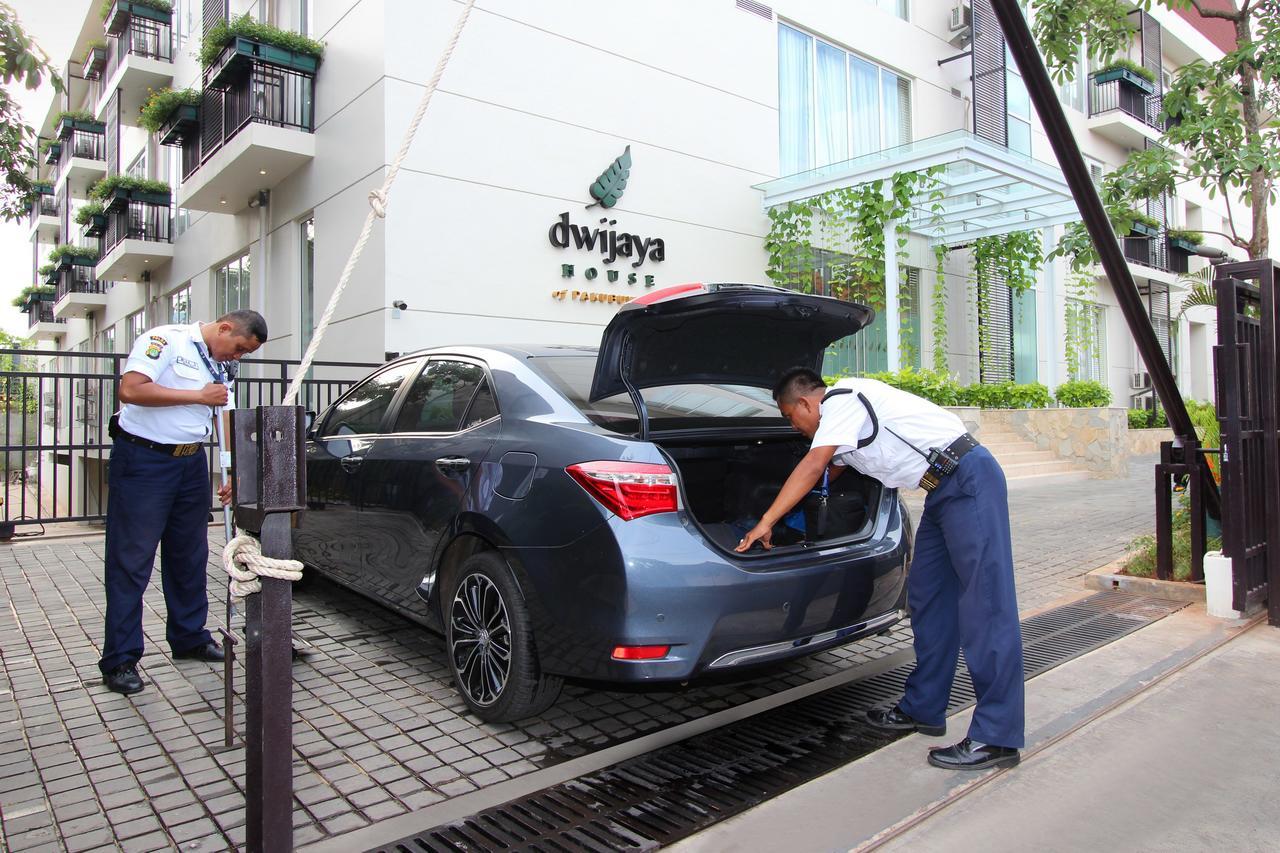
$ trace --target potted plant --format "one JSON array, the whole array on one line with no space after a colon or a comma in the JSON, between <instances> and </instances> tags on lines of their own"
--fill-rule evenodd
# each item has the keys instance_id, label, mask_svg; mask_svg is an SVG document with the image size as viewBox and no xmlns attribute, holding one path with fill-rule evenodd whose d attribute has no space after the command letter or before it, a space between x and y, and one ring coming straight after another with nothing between
<instances>
[{"instance_id":1,"label":"potted plant","mask_svg":"<svg viewBox=\"0 0 1280 853\"><path fill-rule=\"evenodd\" d=\"M84 111L63 111L56 116L56 129L55 133L58 138L63 139L70 136L75 129L93 133L105 133L105 124L97 121L92 114Z\"/></svg>"},{"instance_id":2,"label":"potted plant","mask_svg":"<svg viewBox=\"0 0 1280 853\"><path fill-rule=\"evenodd\" d=\"M167 25L172 23L172 4L167 0L104 0L98 12L104 21L104 28L107 35L118 36L127 28L131 19L135 17L151 20Z\"/></svg>"},{"instance_id":3,"label":"potted plant","mask_svg":"<svg viewBox=\"0 0 1280 853\"><path fill-rule=\"evenodd\" d=\"M51 263L47 263L38 268L38 277L44 281L51 287L55 285L57 281L59 271L57 265Z\"/></svg>"},{"instance_id":4,"label":"potted plant","mask_svg":"<svg viewBox=\"0 0 1280 853\"><path fill-rule=\"evenodd\" d=\"M24 287L18 296L13 299L12 304L27 314L39 303L53 301L55 297L55 287L45 284L33 284Z\"/></svg>"},{"instance_id":5,"label":"potted plant","mask_svg":"<svg viewBox=\"0 0 1280 853\"><path fill-rule=\"evenodd\" d=\"M197 132L199 125L199 115L198 110L201 99L201 92L191 89L176 90L166 88L152 91L140 111L140 125L147 130L159 134L159 143L169 145L180 144L185 137Z\"/></svg>"},{"instance_id":6,"label":"potted plant","mask_svg":"<svg viewBox=\"0 0 1280 853\"><path fill-rule=\"evenodd\" d=\"M101 39L93 39L86 45L86 53L82 61L82 75L87 79L97 79L105 68L107 55L105 41Z\"/></svg>"},{"instance_id":7,"label":"potted plant","mask_svg":"<svg viewBox=\"0 0 1280 853\"><path fill-rule=\"evenodd\" d=\"M43 156L44 162L49 165L53 165L57 163L60 157L61 149L61 141L54 139L45 138L40 140L39 149Z\"/></svg>"},{"instance_id":8,"label":"potted plant","mask_svg":"<svg viewBox=\"0 0 1280 853\"><path fill-rule=\"evenodd\" d=\"M1119 58L1109 62L1093 74L1094 81L1099 84L1116 81L1140 90L1147 95L1155 92L1155 76L1152 71L1126 58Z\"/></svg>"},{"instance_id":9,"label":"potted plant","mask_svg":"<svg viewBox=\"0 0 1280 853\"><path fill-rule=\"evenodd\" d=\"M1194 254L1204 238L1201 232L1182 229L1169 229L1167 235L1171 249L1183 252L1187 254Z\"/></svg>"},{"instance_id":10,"label":"potted plant","mask_svg":"<svg viewBox=\"0 0 1280 853\"><path fill-rule=\"evenodd\" d=\"M255 21L246 14L234 20L217 22L204 37L200 54L201 63L204 70L204 83L207 88L225 88L245 71L252 62L264 62L306 73L315 73L323 53L323 44L296 33Z\"/></svg>"},{"instance_id":11,"label":"potted plant","mask_svg":"<svg viewBox=\"0 0 1280 853\"><path fill-rule=\"evenodd\" d=\"M78 208L74 218L76 223L85 227L84 232L85 236L95 237L99 236L104 232L107 222L107 218L103 203L96 201L92 201Z\"/></svg>"},{"instance_id":12,"label":"potted plant","mask_svg":"<svg viewBox=\"0 0 1280 853\"><path fill-rule=\"evenodd\" d=\"M136 178L131 176L116 174L107 177L97 182L89 191L89 196L93 199L101 202L108 211L125 205L129 201L135 201L166 206L170 203L171 191L169 185L161 181Z\"/></svg>"},{"instance_id":13,"label":"potted plant","mask_svg":"<svg viewBox=\"0 0 1280 853\"><path fill-rule=\"evenodd\" d=\"M1130 234L1130 236L1151 237L1158 235L1160 228L1160 222L1149 215L1133 209L1129 209L1120 214L1116 215L1113 224L1118 232Z\"/></svg>"},{"instance_id":14,"label":"potted plant","mask_svg":"<svg viewBox=\"0 0 1280 853\"><path fill-rule=\"evenodd\" d=\"M94 266L98 258L98 252L95 248L77 246L72 244L61 244L50 251L49 260L59 268L66 268L72 266Z\"/></svg>"}]
</instances>

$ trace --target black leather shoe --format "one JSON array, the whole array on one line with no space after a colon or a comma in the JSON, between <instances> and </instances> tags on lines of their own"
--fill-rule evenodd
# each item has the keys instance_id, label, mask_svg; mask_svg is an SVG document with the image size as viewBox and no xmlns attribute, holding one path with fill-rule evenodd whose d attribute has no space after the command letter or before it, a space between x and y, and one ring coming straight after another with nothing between
<instances>
[{"instance_id":1,"label":"black leather shoe","mask_svg":"<svg viewBox=\"0 0 1280 853\"><path fill-rule=\"evenodd\" d=\"M126 695L134 694L143 690L144 685L137 672L135 663L128 663L119 666L107 673L104 677L104 684L109 690Z\"/></svg>"},{"instance_id":2,"label":"black leather shoe","mask_svg":"<svg viewBox=\"0 0 1280 853\"><path fill-rule=\"evenodd\" d=\"M182 652L177 652L173 654L174 659L189 659L210 662L222 662L226 659L222 647L213 640L208 643Z\"/></svg>"},{"instance_id":3,"label":"black leather shoe","mask_svg":"<svg viewBox=\"0 0 1280 853\"><path fill-rule=\"evenodd\" d=\"M975 771L995 767L1014 767L1020 762L1020 754L1017 749L980 743L967 737L951 747L930 749L928 757L929 764L946 769L969 771Z\"/></svg>"},{"instance_id":4,"label":"black leather shoe","mask_svg":"<svg viewBox=\"0 0 1280 853\"><path fill-rule=\"evenodd\" d=\"M916 731L929 736L943 736L946 732L945 722L941 725L934 726L920 723L912 717L901 710L900 706L896 705L890 709L874 708L867 711L866 718L873 727L888 731Z\"/></svg>"}]
</instances>

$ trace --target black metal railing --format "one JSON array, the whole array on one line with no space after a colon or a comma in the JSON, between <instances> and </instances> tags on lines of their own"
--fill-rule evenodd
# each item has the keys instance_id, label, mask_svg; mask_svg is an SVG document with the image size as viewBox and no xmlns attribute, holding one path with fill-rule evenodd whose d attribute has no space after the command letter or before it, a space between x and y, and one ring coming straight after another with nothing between
<instances>
[{"instance_id":1,"label":"black metal railing","mask_svg":"<svg viewBox=\"0 0 1280 853\"><path fill-rule=\"evenodd\" d=\"M1116 111L1120 111L1163 133L1164 127L1160 117L1163 107L1162 96L1158 94L1147 94L1133 86L1118 80L1103 82L1090 78L1088 89L1088 115L1092 117Z\"/></svg>"},{"instance_id":2,"label":"black metal railing","mask_svg":"<svg viewBox=\"0 0 1280 853\"><path fill-rule=\"evenodd\" d=\"M101 240L100 258L105 256L123 240L132 239L160 242L171 242L172 220L170 205L131 200L119 207L106 212L107 222Z\"/></svg>"},{"instance_id":3,"label":"black metal railing","mask_svg":"<svg viewBox=\"0 0 1280 853\"><path fill-rule=\"evenodd\" d=\"M58 272L58 278L55 289L55 301L60 300L65 296L71 293L101 294L106 292L107 283L94 278L94 266L83 266L77 264L63 267Z\"/></svg>"},{"instance_id":4,"label":"black metal railing","mask_svg":"<svg viewBox=\"0 0 1280 853\"><path fill-rule=\"evenodd\" d=\"M1215 278L1218 342L1214 349L1218 417L1222 438L1223 554L1233 562L1233 609L1246 612L1268 599L1270 624L1280 626L1280 545L1276 542L1280 524L1280 396L1277 392L1277 361L1280 345L1280 270L1274 260L1263 259L1220 265Z\"/></svg>"},{"instance_id":5,"label":"black metal railing","mask_svg":"<svg viewBox=\"0 0 1280 853\"><path fill-rule=\"evenodd\" d=\"M97 161L105 161L106 153L105 132L97 132L78 129L73 129L69 135L63 138L58 168L60 173L67 168L72 158L78 158Z\"/></svg>"},{"instance_id":6,"label":"black metal railing","mask_svg":"<svg viewBox=\"0 0 1280 853\"><path fill-rule=\"evenodd\" d=\"M127 353L39 352L39 366L31 350L0 350L0 408L4 409L2 445L4 502L0 507L0 522L22 525L104 520L107 494L107 463L111 446L106 424L117 407L116 385ZM235 387L235 406L242 408L279 404L299 363L292 360L255 359L243 361ZM321 411L377 365L368 362L313 362L311 377L304 381L300 403L311 411ZM216 438L208 441L211 472L217 472ZM210 510L220 510L210 492Z\"/></svg>"},{"instance_id":7,"label":"black metal railing","mask_svg":"<svg viewBox=\"0 0 1280 853\"><path fill-rule=\"evenodd\" d=\"M40 193L32 203L29 217L29 221L33 224L38 216L58 216L58 206L56 197Z\"/></svg>"},{"instance_id":8,"label":"black metal railing","mask_svg":"<svg viewBox=\"0 0 1280 853\"><path fill-rule=\"evenodd\" d=\"M1125 258L1130 262L1162 271L1173 271L1171 262L1168 242L1166 236L1162 233L1152 236L1132 235L1122 238L1123 252Z\"/></svg>"},{"instance_id":9,"label":"black metal railing","mask_svg":"<svg viewBox=\"0 0 1280 853\"><path fill-rule=\"evenodd\" d=\"M131 17L128 23L118 37L107 38L107 52L106 67L100 79L109 81L119 66L129 55L169 62L173 61L173 41L172 28L170 24L139 17Z\"/></svg>"},{"instance_id":10,"label":"black metal railing","mask_svg":"<svg viewBox=\"0 0 1280 853\"><path fill-rule=\"evenodd\" d=\"M262 62L251 62L248 73L231 85L226 91L206 90L201 108L201 129L199 137L199 155L183 146L183 162L184 178L188 176L249 124L257 123L314 133L314 75Z\"/></svg>"},{"instance_id":11,"label":"black metal railing","mask_svg":"<svg viewBox=\"0 0 1280 853\"><path fill-rule=\"evenodd\" d=\"M55 316L53 310L53 303L48 301L39 301L34 304L28 312L29 324L29 328L33 327L40 322L46 322L50 323L61 322L63 321Z\"/></svg>"}]
</instances>

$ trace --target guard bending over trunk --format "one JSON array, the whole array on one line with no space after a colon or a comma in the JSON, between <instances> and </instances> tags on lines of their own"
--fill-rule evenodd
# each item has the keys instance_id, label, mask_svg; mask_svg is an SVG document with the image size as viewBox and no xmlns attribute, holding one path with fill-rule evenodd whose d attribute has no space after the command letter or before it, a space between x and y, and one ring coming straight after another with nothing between
<instances>
[{"instance_id":1,"label":"guard bending over trunk","mask_svg":"<svg viewBox=\"0 0 1280 853\"><path fill-rule=\"evenodd\" d=\"M782 415L812 441L810 451L798 464L761 520L735 548L741 553L757 542L770 549L772 527L811 491L829 465L854 468L892 488L922 488L929 491L916 534L914 556L907 584L917 666L906 682L904 696L893 708L868 711L872 726L889 730L913 730L936 736L945 735L947 707L960 648L964 649L978 702L966 738L949 747L930 749L928 761L938 767L967 770L1016 765L1024 742L1024 694L1021 638L1014 584L1006 480L992 455L967 433L958 417L926 400L871 379L844 379L828 390L818 373L806 368L789 369L772 391Z\"/></svg>"}]
</instances>

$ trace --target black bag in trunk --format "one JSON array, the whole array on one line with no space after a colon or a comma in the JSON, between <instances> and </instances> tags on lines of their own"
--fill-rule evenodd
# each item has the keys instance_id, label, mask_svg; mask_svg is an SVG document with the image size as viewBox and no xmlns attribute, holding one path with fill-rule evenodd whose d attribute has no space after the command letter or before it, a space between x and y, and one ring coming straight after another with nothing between
<instances>
[{"instance_id":1,"label":"black bag in trunk","mask_svg":"<svg viewBox=\"0 0 1280 853\"><path fill-rule=\"evenodd\" d=\"M824 472L822 484L802 501L805 520L805 537L810 541L837 538L854 533L863 526L866 516L865 499L861 493L831 492L828 475Z\"/></svg>"}]
</instances>

